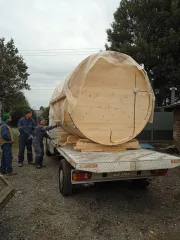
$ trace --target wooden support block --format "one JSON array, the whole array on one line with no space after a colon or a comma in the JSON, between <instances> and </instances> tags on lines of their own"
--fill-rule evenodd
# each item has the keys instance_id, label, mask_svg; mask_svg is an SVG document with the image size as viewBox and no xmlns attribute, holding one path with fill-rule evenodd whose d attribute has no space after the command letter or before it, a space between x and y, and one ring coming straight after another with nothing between
<instances>
[{"instance_id":1,"label":"wooden support block","mask_svg":"<svg viewBox=\"0 0 180 240\"><path fill-rule=\"evenodd\" d=\"M53 104L60 100L64 99L65 97L66 99L66 94L64 92L62 93L56 98L51 101L50 104Z\"/></svg>"},{"instance_id":2,"label":"wooden support block","mask_svg":"<svg viewBox=\"0 0 180 240\"><path fill-rule=\"evenodd\" d=\"M94 148L90 149L86 148L88 149L82 149L79 151L84 152L106 152L119 151L123 151L128 150L123 148L121 149L113 149L105 148L107 149L103 148L105 149L98 148L100 149L92 149Z\"/></svg>"},{"instance_id":3,"label":"wooden support block","mask_svg":"<svg viewBox=\"0 0 180 240\"><path fill-rule=\"evenodd\" d=\"M68 136L70 136L70 134L62 134L59 138L60 141L65 142L67 141Z\"/></svg>"},{"instance_id":4,"label":"wooden support block","mask_svg":"<svg viewBox=\"0 0 180 240\"><path fill-rule=\"evenodd\" d=\"M79 139L78 142L83 142L83 143L96 143L88 139ZM96 144L97 144L97 143Z\"/></svg>"},{"instance_id":5,"label":"wooden support block","mask_svg":"<svg viewBox=\"0 0 180 240\"><path fill-rule=\"evenodd\" d=\"M113 146L109 146L103 145L89 141L88 139L81 139L77 141L75 146L74 149L79 150L84 152L85 151L117 151L121 151L129 149L140 149L139 142L135 139L131 140L131 141L124 144Z\"/></svg>"},{"instance_id":6,"label":"wooden support block","mask_svg":"<svg viewBox=\"0 0 180 240\"><path fill-rule=\"evenodd\" d=\"M66 143L72 144L77 142L80 138L80 137L72 135L70 135L68 136L66 141L68 142Z\"/></svg>"}]
</instances>

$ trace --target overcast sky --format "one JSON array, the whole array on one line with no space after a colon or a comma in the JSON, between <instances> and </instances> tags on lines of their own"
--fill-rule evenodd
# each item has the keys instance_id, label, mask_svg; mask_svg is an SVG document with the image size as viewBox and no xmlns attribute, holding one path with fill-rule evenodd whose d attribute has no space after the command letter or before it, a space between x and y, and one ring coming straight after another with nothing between
<instances>
[{"instance_id":1,"label":"overcast sky","mask_svg":"<svg viewBox=\"0 0 180 240\"><path fill-rule=\"evenodd\" d=\"M107 36L105 30L109 27L113 20L113 15L121 0L32 0L28 1L24 0L0 0L0 37L4 37L8 40L13 38L17 47L24 58L29 68L30 77L28 81L32 89L31 91L25 93L32 107L38 110L40 106L47 106L50 98L56 85L70 73L87 56L104 48Z\"/></svg>"}]
</instances>

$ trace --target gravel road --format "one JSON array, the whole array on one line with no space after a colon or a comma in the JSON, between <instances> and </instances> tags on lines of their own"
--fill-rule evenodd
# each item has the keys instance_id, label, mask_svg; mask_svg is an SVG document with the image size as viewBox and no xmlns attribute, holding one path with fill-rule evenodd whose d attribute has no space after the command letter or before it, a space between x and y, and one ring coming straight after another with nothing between
<instances>
[{"instance_id":1,"label":"gravel road","mask_svg":"<svg viewBox=\"0 0 180 240\"><path fill-rule=\"evenodd\" d=\"M129 182L118 182L101 184L97 186L81 187L77 191L72 197L64 198L59 194L58 183L58 173L59 159L54 157L45 159L46 167L40 170L26 164L23 168L17 168L14 162L14 167L18 174L17 176L6 177L16 190L15 196L0 214L0 240L78 240L82 239L89 240L107 240L180 240L180 168L170 171L168 176L159 178L153 181L148 190L135 190Z\"/></svg>"}]
</instances>

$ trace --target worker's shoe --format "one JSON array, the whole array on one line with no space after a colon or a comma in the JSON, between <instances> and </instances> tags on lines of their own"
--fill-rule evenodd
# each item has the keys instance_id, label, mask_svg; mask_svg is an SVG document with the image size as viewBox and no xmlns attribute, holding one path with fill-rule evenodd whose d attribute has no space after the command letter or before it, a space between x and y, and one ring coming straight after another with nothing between
<instances>
[{"instance_id":1,"label":"worker's shoe","mask_svg":"<svg viewBox=\"0 0 180 240\"><path fill-rule=\"evenodd\" d=\"M12 171L13 172L7 172L8 177L9 176L13 176L18 174L17 173Z\"/></svg>"},{"instance_id":2,"label":"worker's shoe","mask_svg":"<svg viewBox=\"0 0 180 240\"><path fill-rule=\"evenodd\" d=\"M18 167L23 167L23 163L18 163Z\"/></svg>"},{"instance_id":3,"label":"worker's shoe","mask_svg":"<svg viewBox=\"0 0 180 240\"><path fill-rule=\"evenodd\" d=\"M8 173L5 171L1 171L0 173L4 175Z\"/></svg>"}]
</instances>

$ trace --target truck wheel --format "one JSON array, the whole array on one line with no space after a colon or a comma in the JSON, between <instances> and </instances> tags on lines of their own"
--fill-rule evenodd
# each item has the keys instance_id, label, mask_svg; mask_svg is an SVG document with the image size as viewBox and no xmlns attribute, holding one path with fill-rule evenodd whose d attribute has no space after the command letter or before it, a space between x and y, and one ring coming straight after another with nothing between
<instances>
[{"instance_id":1,"label":"truck wheel","mask_svg":"<svg viewBox=\"0 0 180 240\"><path fill-rule=\"evenodd\" d=\"M144 189L148 188L149 184L150 186L151 180L149 179L134 179L133 181L132 179L133 186L136 188Z\"/></svg>"},{"instance_id":2,"label":"truck wheel","mask_svg":"<svg viewBox=\"0 0 180 240\"><path fill-rule=\"evenodd\" d=\"M70 164L64 159L62 159L60 163L59 172L59 188L60 192L63 196L67 196L72 194L72 186L73 186L71 182L71 170L72 168Z\"/></svg>"}]
</instances>

